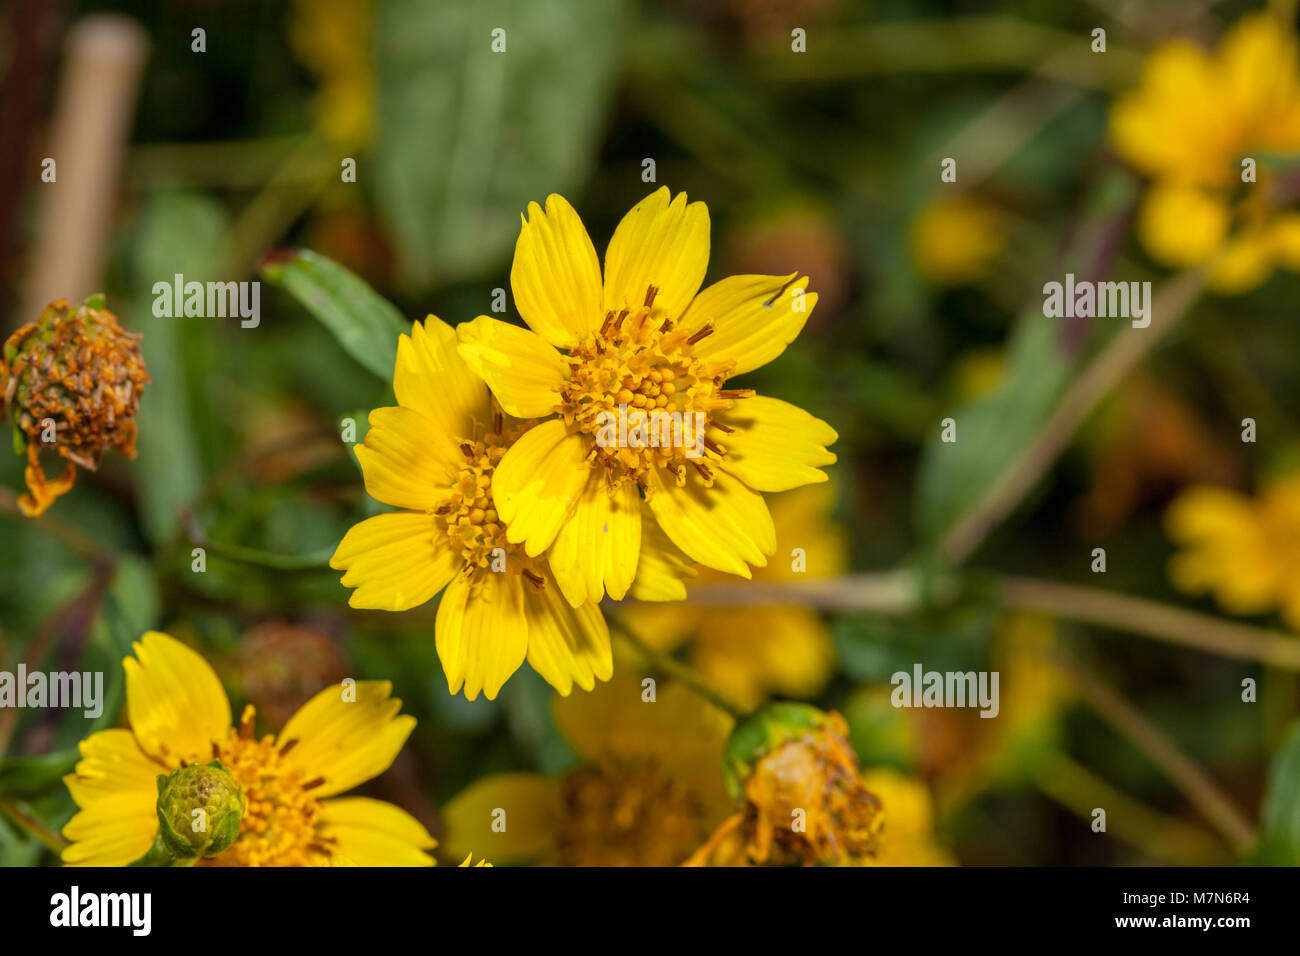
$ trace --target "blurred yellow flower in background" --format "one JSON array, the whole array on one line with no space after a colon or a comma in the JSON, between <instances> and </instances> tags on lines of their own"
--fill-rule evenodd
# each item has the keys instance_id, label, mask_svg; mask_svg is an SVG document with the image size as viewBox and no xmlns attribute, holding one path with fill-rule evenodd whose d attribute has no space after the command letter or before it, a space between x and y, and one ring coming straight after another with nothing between
<instances>
[{"instance_id":1,"label":"blurred yellow flower in background","mask_svg":"<svg viewBox=\"0 0 1300 956\"><path fill-rule=\"evenodd\" d=\"M933 801L929 789L923 781L889 768L871 768L861 771L860 778L865 788L879 799L885 819L876 855L863 859L865 866L952 866L956 861L935 842Z\"/></svg>"},{"instance_id":2,"label":"blurred yellow flower in background","mask_svg":"<svg viewBox=\"0 0 1300 956\"><path fill-rule=\"evenodd\" d=\"M586 691L613 673L609 633L597 604L571 606L560 592L545 561L525 554L523 548L509 541L494 498L493 479L506 452L533 424L511 419L492 407L488 390L457 354L455 330L432 315L400 339L393 385L399 406L376 409L369 416L370 430L355 450L363 470L367 492L377 500L405 510L370 517L349 529L332 558L331 567L346 571L341 583L356 588L349 601L352 607L400 611L421 605L443 590L436 617L435 640L451 693L463 690L470 701L481 691L491 700L525 660L563 695L570 693L575 682Z\"/></svg>"},{"instance_id":3,"label":"blurred yellow flower in background","mask_svg":"<svg viewBox=\"0 0 1300 956\"><path fill-rule=\"evenodd\" d=\"M1184 491L1170 506L1164 519L1169 538L1184 547L1170 560L1169 573L1175 588L1190 594L1210 593L1226 612L1239 615L1255 615L1277 610L1291 629L1300 631L1300 474L1291 474L1265 484L1254 499L1228 487L1196 486Z\"/></svg>"},{"instance_id":4,"label":"blurred yellow flower in background","mask_svg":"<svg viewBox=\"0 0 1300 956\"><path fill-rule=\"evenodd\" d=\"M558 194L547 197L545 210L531 203L516 246L510 282L525 329L484 315L458 327L461 353L510 415L546 419L527 433L504 457L491 486L509 538L534 557L550 548L549 565L570 604L624 597L635 577L642 533L641 490L654 520L682 553L708 567L747 577L776 551L775 530L763 494L827 480L820 468L836 460L826 448L838 438L831 426L791 404L726 386L728 379L772 362L800 332L817 300L805 277L746 275L728 277L700 291L710 257L708 208L664 187L637 204L620 222L606 250L603 278L594 246L574 208ZM635 412L676 414L684 427L702 421L698 445L677 438L636 440L610 436L610 419Z\"/></svg>"},{"instance_id":5,"label":"blurred yellow flower in background","mask_svg":"<svg viewBox=\"0 0 1300 956\"><path fill-rule=\"evenodd\" d=\"M975 282L990 273L1009 236L1011 225L1006 214L994 204L963 192L955 195L937 195L924 206L910 227L909 246L913 262L923 279L938 285L953 286Z\"/></svg>"},{"instance_id":6,"label":"blurred yellow flower in background","mask_svg":"<svg viewBox=\"0 0 1300 956\"><path fill-rule=\"evenodd\" d=\"M1272 178L1265 167L1271 155L1300 152L1300 64L1295 33L1270 12L1259 12L1242 17L1230 28L1212 53L1183 38L1169 41L1148 55L1138 88L1119 96L1112 105L1109 126L1110 143L1121 157L1153 181L1141 202L1137 229L1143 245L1154 259L1173 268L1188 268L1217 259L1207 282L1211 288L1226 294L1245 292L1263 283L1278 265L1296 268L1292 236L1296 227L1292 213L1280 218L1268 198ZM1243 182L1243 160L1256 161L1256 182ZM1248 191L1239 203L1235 198L1238 188Z\"/></svg>"},{"instance_id":7,"label":"blurred yellow flower in background","mask_svg":"<svg viewBox=\"0 0 1300 956\"><path fill-rule=\"evenodd\" d=\"M722 606L682 604L641 604L627 609L623 617L643 641L658 650L671 651L690 640L687 659L712 688L743 707L754 707L773 695L800 698L814 697L832 677L835 655L829 629L821 613L805 606L760 604L745 606ZM829 517L835 496L831 484L817 484L771 497L771 511L776 530L778 558L753 573L755 582L835 577L847 568L847 542L844 530ZM693 580L701 585L729 580L724 574L706 569Z\"/></svg>"},{"instance_id":8,"label":"blurred yellow flower in background","mask_svg":"<svg viewBox=\"0 0 1300 956\"><path fill-rule=\"evenodd\" d=\"M721 756L732 720L680 684L659 682L654 700L646 700L646 689L620 662L620 674L590 694L554 700L554 715L559 731L580 758L579 766L556 779L533 773L494 773L471 784L443 809L446 846L454 856L478 846L499 862L536 861L546 865L593 866L671 866L683 862L727 812L731 804L723 783Z\"/></svg>"},{"instance_id":9,"label":"blurred yellow flower in background","mask_svg":"<svg viewBox=\"0 0 1300 956\"><path fill-rule=\"evenodd\" d=\"M290 43L299 60L316 76L320 84L315 103L320 129L343 148L367 146L374 133L374 76L370 53L373 18L373 0L295 0L289 28Z\"/></svg>"},{"instance_id":10,"label":"blurred yellow flower in background","mask_svg":"<svg viewBox=\"0 0 1300 956\"><path fill-rule=\"evenodd\" d=\"M276 736L253 737L253 708L246 708L238 727L232 727L229 701L215 673L199 654L164 633L148 632L134 647L136 656L124 659L130 728L97 732L80 743L81 760L64 780L79 810L62 831L71 844L62 851L65 865L123 867L149 852L159 831L159 775L216 758L242 786L245 803L239 834L233 845L199 864L222 866L276 866L350 864L368 866L429 866L435 841L415 818L394 805L370 798L337 796L383 773L392 764L415 725L414 717L398 714L401 704L384 680L327 687L300 708Z\"/></svg>"}]
</instances>

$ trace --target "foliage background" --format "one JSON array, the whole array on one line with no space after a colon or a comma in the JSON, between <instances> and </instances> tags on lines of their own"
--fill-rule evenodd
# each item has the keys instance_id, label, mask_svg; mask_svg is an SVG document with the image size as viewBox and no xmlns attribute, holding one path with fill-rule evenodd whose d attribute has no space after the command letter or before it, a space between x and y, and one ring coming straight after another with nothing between
<instances>
[{"instance_id":1,"label":"foliage background","mask_svg":"<svg viewBox=\"0 0 1300 956\"><path fill-rule=\"evenodd\" d=\"M618 0L324 0L318 3L160 2L48 4L48 55L25 81L39 121L5 144L24 159L3 270L4 334L31 319L17 305L42 207L39 160L67 26L95 10L122 11L145 27L151 48L117 192L102 290L126 327L141 332L151 383L141 404L138 460L111 457L38 523L0 513L0 659L5 667L104 670L111 702L98 723L62 711L0 713L0 798L56 830L74 810L58 778L73 765L77 740L119 719L123 656L145 628L163 628L217 660L237 701L256 667L293 672L303 661L238 653L250 628L282 620L326 634L348 674L389 680L420 724L394 770L370 786L438 830L438 806L482 774L507 769L565 770L574 760L549 718L550 687L523 667L494 702L448 697L432 640L434 605L400 615L349 611L338 573L314 566L369 508L357 466L338 438L338 423L389 401L387 384L356 361L288 293L263 283L261 326L151 315L151 284L171 276L251 279L263 254L284 243L311 248L353 269L411 320L431 312L455 323L488 311L493 288L506 287L520 210L553 191L569 197L601 248L623 212L649 191L641 162L654 158L658 182L707 202L714 226L710 279L738 272L807 272L823 298L801 338L751 383L826 418L839 432L835 517L847 531L854 570L925 565L936 536L1039 427L1087 348L1038 317L1039 289L1097 229L1130 216L1138 182L1105 149L1108 97L1135 82L1142 52L1173 31L1215 37L1248 3L949 3L794 0L635 3ZM1244 486L1297 458L1299 326L1293 321L1297 277L1281 273L1248 297L1208 298L1090 418L1051 472L977 554L979 567L1093 585L1090 549L1107 548L1106 588L1212 611L1171 591L1161 515L1176 488L1200 480ZM894 669L987 667L1000 612L994 596L975 594L952 608L896 616L832 614L839 672L816 702L845 712L865 764L901 766L935 785L941 840L967 865L1231 861L1171 781L1134 744L1085 705L1050 701L1023 737L999 747L994 767L958 794L945 774L974 743L979 726L919 726L879 701ZM1253 819L1263 799L1268 766L1300 707L1295 674L1060 621L1059 639L1182 749ZM959 155L959 182L995 208L1004 239L974 281L944 287L924 278L911 228L940 186L939 158ZM1092 834L1083 817L1118 791L1187 837L1173 854L1155 837ZM939 421L999 376L1008 386L953 455L936 445ZM0 817L0 865L52 863L55 856L11 814ZM1163 277L1122 228L1104 244L1126 280ZM19 4L0 23L9 84L25 26ZM0 487L21 489L21 459L0 455ZM189 571L195 542L209 546L207 574ZM1258 445L1237 440L1244 416L1259 421ZM1259 704L1240 702L1242 678L1260 680ZM1088 34L1107 27L1110 51L1091 55ZM507 26L508 53L490 53L489 31ZM339 182L339 160L357 158L358 183ZM790 28L807 29L807 54L790 52ZM207 53L190 52L192 27L207 29Z\"/></svg>"}]
</instances>

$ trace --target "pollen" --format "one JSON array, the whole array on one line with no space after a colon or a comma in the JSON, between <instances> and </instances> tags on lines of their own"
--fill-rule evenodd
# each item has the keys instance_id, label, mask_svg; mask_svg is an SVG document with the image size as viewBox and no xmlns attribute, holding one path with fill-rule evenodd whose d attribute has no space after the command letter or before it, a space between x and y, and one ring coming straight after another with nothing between
<instances>
[{"instance_id":1,"label":"pollen","mask_svg":"<svg viewBox=\"0 0 1300 956\"><path fill-rule=\"evenodd\" d=\"M313 855L330 854L333 839L320 834L321 804L310 792L322 782L305 780L300 772L285 765L284 756L290 751L292 742L277 749L273 735L253 739L253 709L249 706L244 712L239 729L230 728L222 740L213 742L211 754L195 755L194 763L218 758L244 789L246 805L239 836L229 848L212 858L199 861L199 865L248 867L261 866L308 866Z\"/></svg>"},{"instance_id":2,"label":"pollen","mask_svg":"<svg viewBox=\"0 0 1300 956\"><path fill-rule=\"evenodd\" d=\"M500 568L499 559L505 558L505 568L523 573L537 588L544 587L544 578L533 570L533 561L526 556L522 545L508 542L505 529L496 509L491 488L493 473L511 445L524 429L505 430L501 416L497 415L492 428L477 438L462 439L457 442L462 459L460 470L447 498L434 512L453 546L460 551L467 571Z\"/></svg>"},{"instance_id":3,"label":"pollen","mask_svg":"<svg viewBox=\"0 0 1300 956\"><path fill-rule=\"evenodd\" d=\"M644 487L646 475L654 468L668 469L681 487L691 472L711 486L714 474L708 466L688 470L687 463L705 464L680 437L697 421L717 426L708 419L713 412L732 408L737 400L753 394L746 390L726 390L722 388L735 363L731 361L709 361L696 354L696 345L715 332L710 324L694 330L675 327L673 318L654 307L657 289L651 285L640 308L607 312L598 331L568 351L570 371L555 411L592 440L588 460L604 469L611 489L631 479ZM600 441L601 430L618 421L621 408L625 415L640 419L643 412L653 438L642 442ZM716 460L725 456L725 445L706 437L703 445ZM673 432L668 423L691 423Z\"/></svg>"}]
</instances>

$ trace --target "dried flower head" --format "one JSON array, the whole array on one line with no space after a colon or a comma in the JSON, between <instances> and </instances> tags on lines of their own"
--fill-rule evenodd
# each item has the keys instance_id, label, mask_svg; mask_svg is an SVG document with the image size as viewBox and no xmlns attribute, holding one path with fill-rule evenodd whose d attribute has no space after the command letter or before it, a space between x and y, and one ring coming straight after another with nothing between
<instances>
[{"instance_id":1,"label":"dried flower head","mask_svg":"<svg viewBox=\"0 0 1300 956\"><path fill-rule=\"evenodd\" d=\"M857 760L847 740L848 726L837 712L825 713L808 705L782 702L766 706L736 727L723 760L728 787L741 801L741 806L688 861L689 866L706 863L776 865L862 865L876 853L885 818L878 798L866 788L859 774Z\"/></svg>"},{"instance_id":2,"label":"dried flower head","mask_svg":"<svg viewBox=\"0 0 1300 956\"><path fill-rule=\"evenodd\" d=\"M135 456L135 417L143 385L149 381L136 334L125 331L111 312L106 311L103 297L96 295L74 310L61 298L48 306L37 321L21 326L6 342L0 367L0 380L4 381L4 409L14 423L15 450L27 454L26 481L29 493L18 499L23 512L32 518L41 514L54 500L74 485L76 466L96 470L105 452L114 448L129 458ZM38 458L42 446L52 446L67 462L63 476L48 481Z\"/></svg>"}]
</instances>

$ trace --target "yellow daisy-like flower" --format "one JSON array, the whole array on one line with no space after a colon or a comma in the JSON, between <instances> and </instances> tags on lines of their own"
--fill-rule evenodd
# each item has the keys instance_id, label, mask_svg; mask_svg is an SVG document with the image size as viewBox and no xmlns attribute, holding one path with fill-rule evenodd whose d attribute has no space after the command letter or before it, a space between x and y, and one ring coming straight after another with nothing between
<instances>
[{"instance_id":1,"label":"yellow daisy-like flower","mask_svg":"<svg viewBox=\"0 0 1300 956\"><path fill-rule=\"evenodd\" d=\"M1222 608L1230 614L1253 615L1278 610L1289 627L1300 632L1300 475L1291 475L1266 485L1254 499L1235 490L1203 485L1185 490L1173 503L1166 514L1166 528L1170 538L1184 546L1171 560L1168 571L1175 587L1190 594L1211 593Z\"/></svg>"},{"instance_id":2,"label":"yellow daisy-like flower","mask_svg":"<svg viewBox=\"0 0 1300 956\"><path fill-rule=\"evenodd\" d=\"M626 620L640 638L658 650L671 651L690 639L688 660L712 688L743 707L755 707L772 695L804 699L816 696L833 674L835 655L829 630L821 614L809 607L788 605L724 606L666 603L637 605L626 612ZM772 496L771 505L780 557L754 573L754 581L785 581L836 576L847 567L847 542L843 529L828 518L834 495L829 482ZM693 580L699 585L726 580L723 574L706 569Z\"/></svg>"},{"instance_id":3,"label":"yellow daisy-like flower","mask_svg":"<svg viewBox=\"0 0 1300 956\"><path fill-rule=\"evenodd\" d=\"M497 861L518 862L534 860L549 866L672 866L683 862L727 812L730 802L723 784L720 758L732 720L679 685L659 683L655 700L647 700L642 684L620 667L620 675L590 694L555 700L554 716L562 736L579 755L580 766L557 778L531 773L496 773L473 783L444 807L445 842L453 856L481 846Z\"/></svg>"},{"instance_id":4,"label":"yellow daisy-like flower","mask_svg":"<svg viewBox=\"0 0 1300 956\"><path fill-rule=\"evenodd\" d=\"M435 625L436 645L452 694L463 689L471 701L482 691L491 700L525 660L563 695L570 693L575 682L587 691L613 673L609 632L597 605L571 606L560 593L546 563L507 538L495 479L508 452L537 429L493 410L487 388L458 355L454 329L431 315L399 341L394 383L398 406L373 410L364 442L356 447L368 493L379 501L405 510L374 516L350 528L331 559L331 567L346 571L341 583L356 588L349 601L352 607L400 611L419 606L443 590Z\"/></svg>"},{"instance_id":5,"label":"yellow daisy-like flower","mask_svg":"<svg viewBox=\"0 0 1300 956\"><path fill-rule=\"evenodd\" d=\"M1181 38L1164 44L1148 56L1138 88L1117 98L1110 112L1109 136L1116 153L1154 181L1141 202L1137 232L1151 257L1176 269L1197 266L1219 256L1207 282L1212 289L1228 294L1246 291L1263 283L1278 265L1293 267L1289 239L1293 226L1279 220L1277 211L1269 207L1270 175L1264 167L1270 155L1300 153L1300 50L1293 30L1267 11L1244 16L1227 32L1213 53ZM1250 158L1258 163L1257 182L1242 183L1243 161ZM1239 204L1234 197L1239 188L1248 192Z\"/></svg>"},{"instance_id":6,"label":"yellow daisy-like flower","mask_svg":"<svg viewBox=\"0 0 1300 956\"><path fill-rule=\"evenodd\" d=\"M511 415L545 419L520 439L496 468L492 488L508 539L535 557L550 549L550 568L571 605L626 595L636 575L643 529L641 491L653 520L681 552L704 566L747 577L776 550L775 529L762 494L827 480L820 468L836 459L826 448L837 436L827 424L791 404L727 386L728 379L773 361L798 334L817 300L805 277L747 275L724 279L699 292L709 259L709 217L706 207L662 188L635 206L618 225L605 255L603 277L594 246L575 210L558 194L547 198L545 210L532 202L518 238L511 276L515 300L527 330L484 315L458 328L461 354ZM677 416L681 439L627 435L611 441L610 422L642 413ZM685 429L698 424L698 444L687 443Z\"/></svg>"},{"instance_id":7,"label":"yellow daisy-like flower","mask_svg":"<svg viewBox=\"0 0 1300 956\"><path fill-rule=\"evenodd\" d=\"M157 777L190 766L217 760L242 787L244 808L237 840L201 865L234 866L352 865L429 866L435 841L416 819L394 805L370 798L337 796L385 772L414 728L415 718L402 714L388 682L366 681L326 688L301 707L276 736L254 737L252 707L246 709L237 728L231 725L230 703L215 673L199 654L164 633L148 632L134 647L136 656L124 659L130 728L98 731L80 744L82 759L64 780L80 810L62 830L70 845L62 851L65 865L122 867L139 859L149 851L159 830Z\"/></svg>"}]
</instances>

